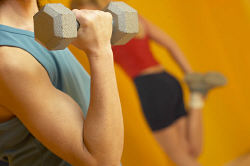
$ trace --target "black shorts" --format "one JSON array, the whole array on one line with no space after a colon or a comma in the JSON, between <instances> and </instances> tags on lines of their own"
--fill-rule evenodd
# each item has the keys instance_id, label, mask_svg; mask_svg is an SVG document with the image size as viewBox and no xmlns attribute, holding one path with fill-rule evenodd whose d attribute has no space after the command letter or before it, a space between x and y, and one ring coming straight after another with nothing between
<instances>
[{"instance_id":1,"label":"black shorts","mask_svg":"<svg viewBox=\"0 0 250 166\"><path fill-rule=\"evenodd\" d=\"M179 82L172 76L165 72L160 73L152 74L138 76L134 80L139 96L144 114L150 126L153 131L159 130L167 127L174 123L178 119L183 116L187 115L184 105L182 88Z\"/></svg>"}]
</instances>

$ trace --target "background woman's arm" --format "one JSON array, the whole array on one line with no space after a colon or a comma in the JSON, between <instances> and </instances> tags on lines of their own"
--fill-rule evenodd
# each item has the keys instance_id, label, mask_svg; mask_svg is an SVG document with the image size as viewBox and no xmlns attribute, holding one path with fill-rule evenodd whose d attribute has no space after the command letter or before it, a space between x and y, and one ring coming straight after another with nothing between
<instances>
[{"instance_id":1,"label":"background woman's arm","mask_svg":"<svg viewBox=\"0 0 250 166\"><path fill-rule=\"evenodd\" d=\"M147 34L149 35L150 39L151 39L168 50L173 58L180 67L184 73L191 73L192 71L192 69L185 56L179 47L173 39L164 32L158 27L150 22L144 18L140 17L141 22L144 26Z\"/></svg>"}]
</instances>

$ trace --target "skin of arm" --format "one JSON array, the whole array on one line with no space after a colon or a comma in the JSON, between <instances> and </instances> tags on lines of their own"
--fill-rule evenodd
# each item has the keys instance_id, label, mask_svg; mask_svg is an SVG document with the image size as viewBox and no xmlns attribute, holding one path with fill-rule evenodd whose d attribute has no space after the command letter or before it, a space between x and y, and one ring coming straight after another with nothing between
<instances>
[{"instance_id":1,"label":"skin of arm","mask_svg":"<svg viewBox=\"0 0 250 166\"><path fill-rule=\"evenodd\" d=\"M175 60L185 74L191 73L192 71L192 69L190 65L184 55L180 48L178 46L173 39L164 32L158 27L153 24L144 18L140 16L141 23L144 25L145 29L151 40L155 41L157 43L169 51L174 60Z\"/></svg>"},{"instance_id":2,"label":"skin of arm","mask_svg":"<svg viewBox=\"0 0 250 166\"><path fill-rule=\"evenodd\" d=\"M79 31L79 38L74 42L81 46L80 48L85 51L88 55L91 66L92 77L91 80L91 95L89 111L85 121L80 107L70 96L58 90L53 86L45 69L28 53L18 48L6 47L0 47L0 53L1 57L0 64L0 87L1 91L0 96L1 100L0 104L9 111L14 114L41 143L54 153L72 165L77 166L119 166L123 147L123 124L121 108L115 77L110 40L112 29L112 16L107 13L95 11L77 11L77 17L81 24Z\"/></svg>"}]
</instances>

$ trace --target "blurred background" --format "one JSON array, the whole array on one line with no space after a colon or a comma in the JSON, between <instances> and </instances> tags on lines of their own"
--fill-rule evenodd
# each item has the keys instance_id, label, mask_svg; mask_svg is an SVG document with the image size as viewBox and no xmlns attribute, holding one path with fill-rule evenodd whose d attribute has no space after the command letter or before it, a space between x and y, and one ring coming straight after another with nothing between
<instances>
[{"instance_id":1,"label":"blurred background","mask_svg":"<svg viewBox=\"0 0 250 166\"><path fill-rule=\"evenodd\" d=\"M218 71L223 73L228 79L228 86L214 91L209 94L204 111L204 122L205 128L204 137L205 139L204 150L199 160L203 166L222 166L249 152L250 152L250 90L249 86L250 56L249 45L250 41L250 0L244 0L156 0L152 1L138 0L125 0L128 4L137 9L139 13L160 27L174 39L185 54L195 71L202 72L211 71ZM134 86L131 80L126 75L119 66L116 66L116 70L123 111L125 127L125 146L122 160L123 166L171 166L173 165L154 139L152 134L145 120L141 110L138 97ZM181 72L165 50L153 43L151 43L155 55L158 61L181 81L185 92L185 99L187 102L188 91L182 80L183 76ZM89 71L87 59L82 52L73 47L69 47L85 68ZM47 0L47 2L60 2L69 7L70 0ZM250 163L244 165L246 166L250 165Z\"/></svg>"}]
</instances>

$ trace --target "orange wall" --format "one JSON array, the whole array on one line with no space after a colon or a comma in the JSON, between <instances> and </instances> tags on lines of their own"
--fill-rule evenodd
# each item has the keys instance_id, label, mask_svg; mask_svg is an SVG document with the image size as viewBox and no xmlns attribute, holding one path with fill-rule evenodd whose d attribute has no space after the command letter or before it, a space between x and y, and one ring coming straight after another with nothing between
<instances>
[{"instance_id":1,"label":"orange wall","mask_svg":"<svg viewBox=\"0 0 250 166\"><path fill-rule=\"evenodd\" d=\"M175 39L196 71L204 72L212 70L220 71L228 77L229 83L227 87L212 92L208 97L204 111L205 139L204 152L200 158L200 162L205 166L219 166L235 158L250 149L250 111L249 107L250 93L249 83L250 59L249 43L250 35L249 31L250 27L249 19L250 15L250 2L246 0L156 0L152 1L138 0L126 0L126 2L136 8L140 14L144 16L159 26ZM123 109L125 128L125 147L122 161L124 166L162 166L171 165L162 151L154 140L152 135L145 122L142 114L134 86L122 70L116 65L117 72L117 76ZM181 80L182 74L178 68L165 51L154 43L151 44L156 57L168 70L174 74ZM71 48L81 63L88 67L86 57L81 53L75 49ZM185 92L188 91L184 84ZM69 1L63 1L67 5Z\"/></svg>"}]
</instances>

